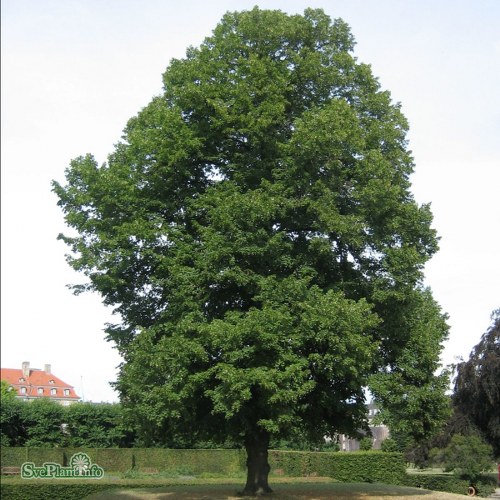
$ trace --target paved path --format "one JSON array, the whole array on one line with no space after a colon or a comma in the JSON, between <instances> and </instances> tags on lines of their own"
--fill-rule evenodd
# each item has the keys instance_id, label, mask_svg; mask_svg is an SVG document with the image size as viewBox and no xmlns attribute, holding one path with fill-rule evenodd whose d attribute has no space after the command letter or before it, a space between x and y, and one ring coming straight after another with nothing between
<instances>
[{"instance_id":1,"label":"paved path","mask_svg":"<svg viewBox=\"0 0 500 500\"><path fill-rule=\"evenodd\" d=\"M491 495L490 496L489 498L493 498L500 499L500 488L496 488L495 492Z\"/></svg>"}]
</instances>

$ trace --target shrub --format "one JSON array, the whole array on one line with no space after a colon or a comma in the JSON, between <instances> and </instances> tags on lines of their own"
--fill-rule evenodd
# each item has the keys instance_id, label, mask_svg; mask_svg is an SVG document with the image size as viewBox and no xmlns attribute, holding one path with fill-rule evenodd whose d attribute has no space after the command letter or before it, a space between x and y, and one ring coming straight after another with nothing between
<instances>
[{"instance_id":1,"label":"shrub","mask_svg":"<svg viewBox=\"0 0 500 500\"><path fill-rule=\"evenodd\" d=\"M1 484L0 494L1 498L5 498L11 500L45 500L49 499L54 500L79 500L93 494L113 488L113 485L92 483L86 484L57 484L51 483L30 482L18 484L17 483Z\"/></svg>"},{"instance_id":2,"label":"shrub","mask_svg":"<svg viewBox=\"0 0 500 500\"><path fill-rule=\"evenodd\" d=\"M372 438L368 437L363 437L360 441L360 450L364 451L368 451L372 449L373 447L373 442Z\"/></svg>"},{"instance_id":3,"label":"shrub","mask_svg":"<svg viewBox=\"0 0 500 500\"><path fill-rule=\"evenodd\" d=\"M386 452L396 452L401 451L398 444L395 440L391 438L388 438L381 442L381 451Z\"/></svg>"},{"instance_id":4,"label":"shrub","mask_svg":"<svg viewBox=\"0 0 500 500\"><path fill-rule=\"evenodd\" d=\"M134 437L132 432L125 424L123 411L121 405L102 403L100 404L80 402L72 405L65 409L66 436L69 446L76 447L106 448L113 447L130 446L133 442Z\"/></svg>"},{"instance_id":5,"label":"shrub","mask_svg":"<svg viewBox=\"0 0 500 500\"><path fill-rule=\"evenodd\" d=\"M24 420L24 414L26 410L26 406L24 402L9 397L2 397L0 408L0 429L1 443L2 447L7 446L23 446L27 438L26 432L26 426Z\"/></svg>"},{"instance_id":6,"label":"shrub","mask_svg":"<svg viewBox=\"0 0 500 500\"><path fill-rule=\"evenodd\" d=\"M460 477L467 480L471 483L475 483L483 472L491 471L492 463L492 448L477 435L464 436L456 433L452 438L448 446L442 450L433 450L434 461L444 466L445 470L453 472Z\"/></svg>"},{"instance_id":7,"label":"shrub","mask_svg":"<svg viewBox=\"0 0 500 500\"><path fill-rule=\"evenodd\" d=\"M405 479L405 485L415 487L436 491L443 491L465 495L470 484L468 480L452 475L431 475L418 473L420 474L407 475ZM496 482L493 476L482 476L476 480L475 485L478 495L484 497L488 497L495 489Z\"/></svg>"}]
</instances>

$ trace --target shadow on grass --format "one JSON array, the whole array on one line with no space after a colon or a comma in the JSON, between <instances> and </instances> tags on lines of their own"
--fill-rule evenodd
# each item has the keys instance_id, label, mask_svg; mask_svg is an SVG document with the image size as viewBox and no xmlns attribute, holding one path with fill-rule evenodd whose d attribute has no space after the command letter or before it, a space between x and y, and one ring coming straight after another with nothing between
<instances>
[{"instance_id":1,"label":"shadow on grass","mask_svg":"<svg viewBox=\"0 0 500 500\"><path fill-rule=\"evenodd\" d=\"M435 492L413 488L378 484L356 483L334 483L302 484L278 484L273 486L274 492L262 498L276 500L324 500L328 499L365 500L419 500L458 499L464 496L447 493ZM206 485L172 486L158 488L136 489L123 489L108 491L87 497L87 500L102 500L106 499L117 500L137 500L141 499L154 500L239 500L252 497L243 497L238 495L236 485Z\"/></svg>"}]
</instances>

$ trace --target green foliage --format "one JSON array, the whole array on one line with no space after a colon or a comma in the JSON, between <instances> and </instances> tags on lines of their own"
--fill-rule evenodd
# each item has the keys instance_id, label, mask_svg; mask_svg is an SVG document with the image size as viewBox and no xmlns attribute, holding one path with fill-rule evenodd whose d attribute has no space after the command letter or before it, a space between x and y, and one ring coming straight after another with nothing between
<instances>
[{"instance_id":1,"label":"green foliage","mask_svg":"<svg viewBox=\"0 0 500 500\"><path fill-rule=\"evenodd\" d=\"M342 482L378 482L390 484L403 484L405 473L405 464L401 454L397 453L364 452L348 453L327 453L278 451L272 450L269 458L272 470L281 469L285 475L294 476L305 476L316 475L330 477Z\"/></svg>"},{"instance_id":2,"label":"green foliage","mask_svg":"<svg viewBox=\"0 0 500 500\"><path fill-rule=\"evenodd\" d=\"M456 368L457 374L452 401L455 411L469 421L469 425L474 426L493 447L495 455L500 457L500 309L492 313L493 323L483 335L480 341L474 348L468 361L459 363Z\"/></svg>"},{"instance_id":3,"label":"green foliage","mask_svg":"<svg viewBox=\"0 0 500 500\"><path fill-rule=\"evenodd\" d=\"M447 475L405 474L405 464L401 454L397 453L364 452L348 453L325 453L270 451L270 461L275 472L280 468L283 474L296 477L316 475L330 477L342 482L374 482L421 487L432 490L453 492L462 494L466 492L469 482L454 476ZM201 450L131 449L86 449L93 462L103 466L106 471L122 472L129 478L136 479L133 483L128 482L129 487L151 487L151 483L144 482L144 475L139 474L142 467L158 468L161 477L172 477L181 473L200 471L205 471L195 474L199 477L238 477L245 469L245 453L237 450ZM79 498L116 486L115 480L112 484L103 482L60 484L37 482L3 482L1 486L1 497L12 499L62 498L66 499ZM47 461L64 464L75 450L56 448L46 449L2 448L2 465L20 466L24 461L34 461L38 466ZM481 496L488 496L495 488L495 475L481 477L475 484Z\"/></svg>"},{"instance_id":4,"label":"green foliage","mask_svg":"<svg viewBox=\"0 0 500 500\"><path fill-rule=\"evenodd\" d=\"M354 40L345 22L331 19L321 10L307 9L302 16L257 9L227 14L199 48L189 48L184 59L173 60L163 77L165 91L128 122L122 140L101 167L90 154L74 159L66 171L66 184L52 183L67 222L77 236L59 236L70 247L69 264L88 278L88 284L74 286L75 293L96 290L123 320L106 331L125 359L116 386L129 415L141 429L141 442L148 446L226 440L241 444L261 435L264 448L271 438L287 438L298 428L313 442L338 432L351 434L366 426L364 390L373 374L373 390L394 422L420 437L429 434L441 422L445 377L435 377L441 343L448 334L443 315L422 283L423 266L438 248L429 205L418 206L409 189L413 163L406 141L407 121L366 65L360 64L352 54Z\"/></svg>"},{"instance_id":5,"label":"green foliage","mask_svg":"<svg viewBox=\"0 0 500 500\"><path fill-rule=\"evenodd\" d=\"M31 461L39 466L46 462L53 462L66 465L74 452L81 451L87 453L93 462L104 468L106 472L115 472L140 471L145 468L153 468L162 473L168 472L177 473L182 469L196 475L206 473L223 474L227 476L238 475L245 470L246 455L243 450L185 450L154 448L142 449L70 449L62 448L43 449L9 448L2 451L2 466L21 466L24 461ZM351 453L303 452L272 450L268 453L272 470L281 469L287 476L309 476L314 474L334 478L340 481L356 481L385 482L389 484L400 484L402 473L404 476L405 464L400 453L361 452Z\"/></svg>"},{"instance_id":6,"label":"green foliage","mask_svg":"<svg viewBox=\"0 0 500 500\"><path fill-rule=\"evenodd\" d=\"M368 451L372 449L373 447L373 442L372 438L367 436L368 437L363 437L360 441L360 450L364 451Z\"/></svg>"},{"instance_id":7,"label":"green foliage","mask_svg":"<svg viewBox=\"0 0 500 500\"><path fill-rule=\"evenodd\" d=\"M151 467L156 468L161 471L178 471L183 469L191 474L200 474L204 472L219 473L223 473L228 475L240 473L244 471L246 458L245 453L241 450L194 450L134 449L133 454L135 467L139 469L146 467Z\"/></svg>"},{"instance_id":8,"label":"green foliage","mask_svg":"<svg viewBox=\"0 0 500 500\"><path fill-rule=\"evenodd\" d=\"M2 445L9 446L61 446L65 444L65 437L62 429L62 425L64 421L65 408L59 404L51 400L43 398L30 402L26 402L15 399L8 399L3 401L0 410L0 416L2 440Z\"/></svg>"},{"instance_id":9,"label":"green foliage","mask_svg":"<svg viewBox=\"0 0 500 500\"><path fill-rule=\"evenodd\" d=\"M124 421L124 416L120 405L114 404L77 403L68 407L64 416L66 425L67 441L68 445L74 447L95 447L104 448L117 446L120 447L126 447L131 445L133 441L133 434L127 427Z\"/></svg>"},{"instance_id":10,"label":"green foliage","mask_svg":"<svg viewBox=\"0 0 500 500\"><path fill-rule=\"evenodd\" d=\"M133 461L133 454L132 449L128 448L124 449L120 448L91 448L80 447L76 448L64 448L62 451L62 461L63 465L68 465L70 458L77 452L85 452L90 458L92 462L97 464L107 471L122 471L128 469ZM40 455L38 460L41 464L45 461Z\"/></svg>"},{"instance_id":11,"label":"green foliage","mask_svg":"<svg viewBox=\"0 0 500 500\"><path fill-rule=\"evenodd\" d=\"M400 452L402 451L397 441L391 438L387 438L382 441L381 446L381 451L386 452Z\"/></svg>"},{"instance_id":12,"label":"green foliage","mask_svg":"<svg viewBox=\"0 0 500 500\"><path fill-rule=\"evenodd\" d=\"M335 452L340 451L340 447L338 443L336 441L332 440L330 441L321 443L316 451L333 452Z\"/></svg>"},{"instance_id":13,"label":"green foliage","mask_svg":"<svg viewBox=\"0 0 500 500\"><path fill-rule=\"evenodd\" d=\"M46 484L38 482L24 482L20 484L9 483L0 485L0 494L1 498L7 498L10 500L45 500L50 498L52 500L80 500L93 494L112 489L114 485L94 483L83 484L79 483L67 484L53 484L55 483Z\"/></svg>"},{"instance_id":14,"label":"green foliage","mask_svg":"<svg viewBox=\"0 0 500 500\"><path fill-rule=\"evenodd\" d=\"M319 439L310 439L308 434L296 429L286 438L272 439L270 443L270 449L279 450L312 451L338 451L339 449L338 443L334 439L327 441L323 436Z\"/></svg>"},{"instance_id":15,"label":"green foliage","mask_svg":"<svg viewBox=\"0 0 500 500\"><path fill-rule=\"evenodd\" d=\"M447 475L425 474L419 473L417 474L410 474L406 475L404 484L408 486L422 488L434 491L442 491L465 495L471 482L453 475ZM493 476L482 476L474 483L479 497L488 497L495 491L496 481Z\"/></svg>"},{"instance_id":16,"label":"green foliage","mask_svg":"<svg viewBox=\"0 0 500 500\"><path fill-rule=\"evenodd\" d=\"M439 368L439 356L441 340L446 337L448 328L438 306L427 289L422 293L408 295L406 303L401 306L390 321L399 324L401 328L408 331L408 341L398 351L393 363L372 377L370 387L381 409L378 418L386 424L399 442L406 447L411 447L431 437L440 431L450 414L449 398L445 394L449 384L449 374L446 370L435 376ZM401 341L395 337L394 342Z\"/></svg>"},{"instance_id":17,"label":"green foliage","mask_svg":"<svg viewBox=\"0 0 500 500\"><path fill-rule=\"evenodd\" d=\"M60 484L37 482L24 483L4 482L0 485L0 497L12 500L44 500L48 498L56 500L77 500L104 491L124 487L116 480L113 484L100 482L96 482L84 484L80 483ZM414 476L406 476L405 485L439 491L445 491L464 495L467 490L468 483L452 476L440 476L416 475ZM486 477L477 483L478 495L486 498L494 491L495 479ZM127 480L127 488L152 488L151 484L140 478L133 481Z\"/></svg>"},{"instance_id":18,"label":"green foliage","mask_svg":"<svg viewBox=\"0 0 500 500\"><path fill-rule=\"evenodd\" d=\"M463 361L456 366L456 375L454 391L450 401L450 416L437 434L430 438L425 439L417 445L412 439L406 441L408 460L421 467L427 467L430 462L430 452L433 448L444 449L449 446L453 437L458 434L464 436L482 436L493 448L493 454L500 457L500 311L495 311L492 315L493 322L489 329L484 333L480 341L474 348L468 361ZM404 429L396 429L391 426L391 434L399 439L405 436Z\"/></svg>"},{"instance_id":19,"label":"green foliage","mask_svg":"<svg viewBox=\"0 0 500 500\"><path fill-rule=\"evenodd\" d=\"M45 398L29 402L25 402L15 399L7 399L3 401L0 410L0 417L2 446L26 446L37 447L58 446L81 447L94 447L131 446L135 439L135 434L125 421L125 416L120 404L106 404L78 403L65 407L54 401Z\"/></svg>"},{"instance_id":20,"label":"green foliage","mask_svg":"<svg viewBox=\"0 0 500 500\"><path fill-rule=\"evenodd\" d=\"M443 426L439 433L417 444L407 436L403 435L399 435L391 433L395 438L402 451L404 451L407 461L420 468L432 467L432 462L431 451L436 448L443 449L449 445L453 436L457 434L467 436L476 435L480 435L480 431L470 422L471 421L453 406L450 399L451 415Z\"/></svg>"},{"instance_id":21,"label":"green foliage","mask_svg":"<svg viewBox=\"0 0 500 500\"><path fill-rule=\"evenodd\" d=\"M39 466L46 462L53 462L66 466L74 452L84 452L89 456L92 462L102 467L105 471L122 472L147 468L155 468L163 472L175 472L183 469L189 469L192 473L201 474L202 472L221 473L228 475L235 473L239 473L244 470L246 457L243 450L220 450L213 449L209 450L193 449L189 450L154 448L62 448L17 448L9 447L1 450L1 466L20 466L28 460Z\"/></svg>"},{"instance_id":22,"label":"green foliage","mask_svg":"<svg viewBox=\"0 0 500 500\"><path fill-rule=\"evenodd\" d=\"M451 440L450 444L443 450L434 449L434 462L442 465L448 471L452 471L460 477L469 480L472 484L477 480L482 473L491 470L493 463L491 446L486 443L478 436L473 435L469 436L463 436L456 433Z\"/></svg>"},{"instance_id":23,"label":"green foliage","mask_svg":"<svg viewBox=\"0 0 500 500\"><path fill-rule=\"evenodd\" d=\"M44 398L40 398L28 403L23 406L23 417L27 433L27 437L25 445L29 447L56 446L62 446L64 443L64 436L62 430L64 407L54 401Z\"/></svg>"},{"instance_id":24,"label":"green foliage","mask_svg":"<svg viewBox=\"0 0 500 500\"><path fill-rule=\"evenodd\" d=\"M0 449L0 454L1 466L21 466L25 460L26 462L27 448L19 447L6 447L2 446Z\"/></svg>"},{"instance_id":25,"label":"green foliage","mask_svg":"<svg viewBox=\"0 0 500 500\"><path fill-rule=\"evenodd\" d=\"M15 399L16 395L15 391L11 385L6 381L1 379L0 384L0 401L2 405L6 401Z\"/></svg>"},{"instance_id":26,"label":"green foliage","mask_svg":"<svg viewBox=\"0 0 500 500\"><path fill-rule=\"evenodd\" d=\"M1 446L22 446L26 441L26 429L23 417L25 406L23 402L11 397L2 398L0 409L0 432Z\"/></svg>"}]
</instances>

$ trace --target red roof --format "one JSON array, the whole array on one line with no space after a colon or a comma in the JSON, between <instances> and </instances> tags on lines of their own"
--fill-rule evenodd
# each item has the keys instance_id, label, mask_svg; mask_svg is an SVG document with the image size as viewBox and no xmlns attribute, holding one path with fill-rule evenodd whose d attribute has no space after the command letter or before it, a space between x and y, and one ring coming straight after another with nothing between
<instances>
[{"instance_id":1,"label":"red roof","mask_svg":"<svg viewBox=\"0 0 500 500\"><path fill-rule=\"evenodd\" d=\"M19 397L32 398L47 397L51 399L62 399L79 400L80 398L75 392L74 388L63 381L51 373L48 373L40 369L29 369L29 375L25 376L22 369L1 368L1 374L0 379L5 381L14 387Z\"/></svg>"}]
</instances>

